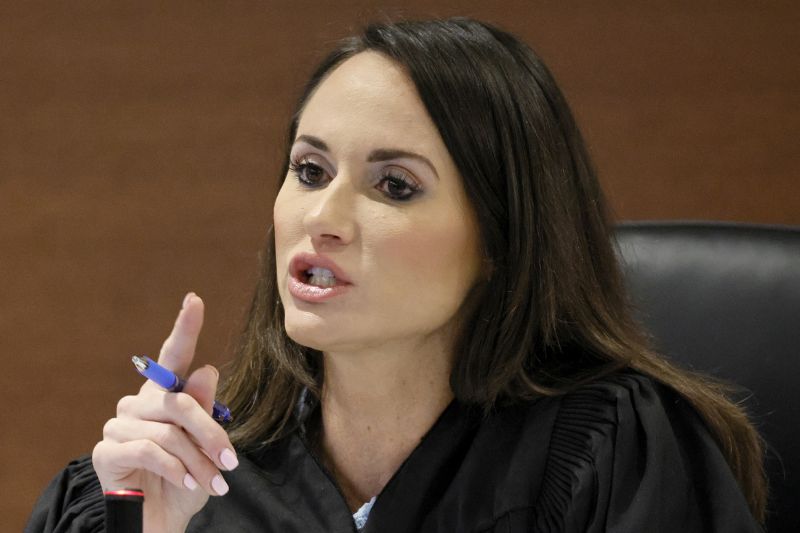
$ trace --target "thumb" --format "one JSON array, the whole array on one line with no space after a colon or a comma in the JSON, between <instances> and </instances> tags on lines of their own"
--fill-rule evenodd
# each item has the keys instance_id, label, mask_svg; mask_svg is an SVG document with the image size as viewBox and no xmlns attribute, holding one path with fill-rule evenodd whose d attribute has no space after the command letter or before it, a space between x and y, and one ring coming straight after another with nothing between
<instances>
[{"instance_id":1,"label":"thumb","mask_svg":"<svg viewBox=\"0 0 800 533\"><path fill-rule=\"evenodd\" d=\"M204 310L203 301L196 295L190 292L185 297L182 308L177 317L171 334L165 341L159 354L158 363L179 375L186 375L193 360L198 339L203 322Z\"/></svg>"},{"instance_id":2,"label":"thumb","mask_svg":"<svg viewBox=\"0 0 800 533\"><path fill-rule=\"evenodd\" d=\"M219 378L219 374L216 368L210 365L206 365L196 370L190 375L186 381L182 392L190 395L198 402L205 411L211 414Z\"/></svg>"}]
</instances>

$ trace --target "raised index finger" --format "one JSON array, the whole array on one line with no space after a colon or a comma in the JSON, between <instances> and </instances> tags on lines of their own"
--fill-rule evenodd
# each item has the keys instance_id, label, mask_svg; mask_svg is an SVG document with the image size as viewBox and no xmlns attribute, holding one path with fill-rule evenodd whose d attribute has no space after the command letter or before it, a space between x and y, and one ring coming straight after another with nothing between
<instances>
[{"instance_id":1,"label":"raised index finger","mask_svg":"<svg viewBox=\"0 0 800 533\"><path fill-rule=\"evenodd\" d=\"M193 293L188 293L184 299L183 306L176 319L172 332L164 342L158 358L158 363L179 375L186 375L193 359L200 331L203 323L204 307L203 301Z\"/></svg>"}]
</instances>

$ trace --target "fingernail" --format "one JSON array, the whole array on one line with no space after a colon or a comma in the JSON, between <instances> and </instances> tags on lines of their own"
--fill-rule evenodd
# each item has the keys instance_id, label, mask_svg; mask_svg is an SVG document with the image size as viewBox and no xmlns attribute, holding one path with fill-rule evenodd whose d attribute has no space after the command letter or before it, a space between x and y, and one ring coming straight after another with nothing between
<instances>
[{"instance_id":1,"label":"fingernail","mask_svg":"<svg viewBox=\"0 0 800 533\"><path fill-rule=\"evenodd\" d=\"M186 308L185 307L189 301L195 294L194 292L189 292L185 297L182 303L182 308Z\"/></svg>"},{"instance_id":2,"label":"fingernail","mask_svg":"<svg viewBox=\"0 0 800 533\"><path fill-rule=\"evenodd\" d=\"M183 481L183 483L186 488L193 491L198 487L198 484L194 477L190 474L188 473L184 476Z\"/></svg>"},{"instance_id":3,"label":"fingernail","mask_svg":"<svg viewBox=\"0 0 800 533\"><path fill-rule=\"evenodd\" d=\"M239 464L238 460L234 452L226 447L220 454L220 461L227 470L232 470L236 468Z\"/></svg>"},{"instance_id":4,"label":"fingernail","mask_svg":"<svg viewBox=\"0 0 800 533\"><path fill-rule=\"evenodd\" d=\"M211 480L211 485L214 490L217 494L221 496L225 494L229 491L228 485L222 477L221 475L217 475Z\"/></svg>"}]
</instances>

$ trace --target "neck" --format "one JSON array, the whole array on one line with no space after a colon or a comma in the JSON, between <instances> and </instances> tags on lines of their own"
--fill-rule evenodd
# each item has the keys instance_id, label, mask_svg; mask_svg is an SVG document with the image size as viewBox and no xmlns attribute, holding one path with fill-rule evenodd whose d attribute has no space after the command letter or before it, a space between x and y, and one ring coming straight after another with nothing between
<instances>
[{"instance_id":1,"label":"neck","mask_svg":"<svg viewBox=\"0 0 800 533\"><path fill-rule=\"evenodd\" d=\"M415 448L453 398L449 383L451 360L442 350L405 351L401 354L376 353L364 354L324 353L324 377L321 402L322 429L320 443L326 465L335 476L352 512L378 493Z\"/></svg>"}]
</instances>

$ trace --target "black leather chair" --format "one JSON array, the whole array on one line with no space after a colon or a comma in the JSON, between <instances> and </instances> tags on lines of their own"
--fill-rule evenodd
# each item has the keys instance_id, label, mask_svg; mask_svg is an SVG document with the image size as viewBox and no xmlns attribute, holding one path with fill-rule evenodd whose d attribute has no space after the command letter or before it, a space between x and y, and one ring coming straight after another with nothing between
<instances>
[{"instance_id":1,"label":"black leather chair","mask_svg":"<svg viewBox=\"0 0 800 533\"><path fill-rule=\"evenodd\" d=\"M732 223L645 222L620 224L617 229L617 239L628 286L640 320L652 334L658 350L680 364L735 383L749 392L741 397L767 443L767 468L771 491L767 532L800 532L800 227L778 227Z\"/></svg>"}]
</instances>

